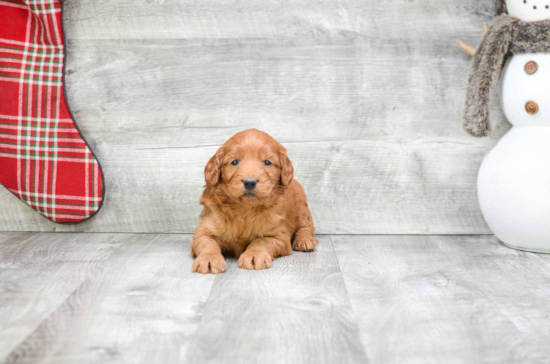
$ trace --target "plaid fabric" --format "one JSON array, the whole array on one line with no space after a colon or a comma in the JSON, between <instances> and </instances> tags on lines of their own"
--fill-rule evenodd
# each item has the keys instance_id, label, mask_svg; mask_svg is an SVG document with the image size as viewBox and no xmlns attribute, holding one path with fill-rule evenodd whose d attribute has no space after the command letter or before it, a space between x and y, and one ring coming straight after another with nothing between
<instances>
[{"instance_id":1,"label":"plaid fabric","mask_svg":"<svg viewBox=\"0 0 550 364\"><path fill-rule=\"evenodd\" d=\"M54 222L73 223L83 221L99 210L103 199L103 189L102 174L98 163L77 129L67 108L63 86L64 46L61 21L61 0L0 0L0 183L38 212Z\"/></svg>"}]
</instances>

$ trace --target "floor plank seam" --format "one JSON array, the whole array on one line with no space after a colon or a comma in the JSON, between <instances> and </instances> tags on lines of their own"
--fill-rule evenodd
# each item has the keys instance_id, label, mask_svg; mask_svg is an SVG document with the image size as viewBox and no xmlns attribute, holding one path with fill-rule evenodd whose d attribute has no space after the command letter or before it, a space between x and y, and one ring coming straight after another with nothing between
<instances>
[{"instance_id":1,"label":"floor plank seam","mask_svg":"<svg viewBox=\"0 0 550 364\"><path fill-rule=\"evenodd\" d=\"M55 307L40 321L37 324L32 331L19 342L17 344L13 350L4 358L0 358L0 363L9 363L13 361L9 359L15 355L26 342L35 335L42 325L50 319L80 288L87 280L87 279L82 282L69 294L67 296L59 305Z\"/></svg>"},{"instance_id":2,"label":"floor plank seam","mask_svg":"<svg viewBox=\"0 0 550 364\"><path fill-rule=\"evenodd\" d=\"M505 312L493 298L484 291L479 291L487 300L492 306L496 310L504 317L518 330L518 334L521 334L522 330L517 325L507 312ZM449 260L453 262L458 266L458 263L455 258L449 254L437 244L436 245L440 252L442 252ZM460 268L460 270L464 276L469 277L471 281L475 281L476 277L472 275L471 271ZM499 244L503 245L499 240ZM510 248L505 247L509 250Z\"/></svg>"},{"instance_id":3,"label":"floor plank seam","mask_svg":"<svg viewBox=\"0 0 550 364\"><path fill-rule=\"evenodd\" d=\"M193 362L192 358L196 347L196 343L198 336L199 329L203 326L203 323L205 319L204 311L209 302L212 295L214 286L217 280L223 278L222 274L223 275L227 274L227 272L223 272L223 273L215 275L215 277L209 289L208 295L205 300L200 310L200 320L197 324L191 340L190 348L185 356L185 363L191 363ZM196 274L201 274L199 273L193 273Z\"/></svg>"},{"instance_id":4,"label":"floor plank seam","mask_svg":"<svg viewBox=\"0 0 550 364\"><path fill-rule=\"evenodd\" d=\"M341 264L332 239L332 235L328 235L329 241L335 256L338 267L338 271L339 271L342 278L343 284L344 282L344 287L352 314L357 327L357 332L359 336L358 340L361 344L362 349L363 347L364 357L368 360L367 351L365 346L361 338L361 330L359 326L359 318L357 313L355 310L351 301L351 298L342 269L341 268Z\"/></svg>"},{"instance_id":5,"label":"floor plank seam","mask_svg":"<svg viewBox=\"0 0 550 364\"><path fill-rule=\"evenodd\" d=\"M108 261L110 261L115 253L125 245L131 238L132 234L122 233L119 235L128 235L126 239L118 246L113 248L110 256L102 262L100 264L89 276L84 279L77 285L75 289L68 294L64 300L60 302L60 304L56 306L40 321L37 324L32 331L30 331L28 335L15 346L14 350L10 352L8 356L4 358L8 363L10 357L20 349L22 345L34 335L35 335L38 329L46 322L62 307L66 304L68 300L76 294L81 288L85 284L91 279L93 278L104 269ZM39 235L41 234L33 234L33 236ZM106 234L105 232L100 234Z\"/></svg>"}]
</instances>

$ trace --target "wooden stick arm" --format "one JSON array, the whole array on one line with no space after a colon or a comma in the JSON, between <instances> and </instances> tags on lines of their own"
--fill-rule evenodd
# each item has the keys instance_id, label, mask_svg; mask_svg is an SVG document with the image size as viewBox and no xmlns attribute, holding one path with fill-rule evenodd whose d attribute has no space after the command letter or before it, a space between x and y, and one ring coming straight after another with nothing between
<instances>
[{"instance_id":1,"label":"wooden stick arm","mask_svg":"<svg viewBox=\"0 0 550 364\"><path fill-rule=\"evenodd\" d=\"M474 47L467 43L463 41L460 41L459 44L459 48L466 53L472 56L475 56L476 52L476 50ZM483 35L485 35L487 32L489 28L489 25L486 24L482 26Z\"/></svg>"},{"instance_id":2,"label":"wooden stick arm","mask_svg":"<svg viewBox=\"0 0 550 364\"><path fill-rule=\"evenodd\" d=\"M475 48L469 44L463 41L460 41L459 44L459 48L463 51L472 56L472 57L475 56L476 52Z\"/></svg>"}]
</instances>

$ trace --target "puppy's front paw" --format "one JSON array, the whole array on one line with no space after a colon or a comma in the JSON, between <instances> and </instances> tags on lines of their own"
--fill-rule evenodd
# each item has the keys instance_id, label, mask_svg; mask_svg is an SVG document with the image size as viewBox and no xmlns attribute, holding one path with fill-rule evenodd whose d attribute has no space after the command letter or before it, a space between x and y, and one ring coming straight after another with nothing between
<instances>
[{"instance_id":1,"label":"puppy's front paw","mask_svg":"<svg viewBox=\"0 0 550 364\"><path fill-rule=\"evenodd\" d=\"M263 250L258 250L256 251L246 251L239 257L238 264L239 268L250 270L254 269L259 270L263 269L267 269L271 267L272 260L273 260L270 254Z\"/></svg>"},{"instance_id":2,"label":"puppy's front paw","mask_svg":"<svg viewBox=\"0 0 550 364\"><path fill-rule=\"evenodd\" d=\"M296 236L294 240L292 245L294 250L296 251L303 252L309 252L314 251L318 242L316 238L314 236L310 235L299 235L301 236Z\"/></svg>"},{"instance_id":3,"label":"puppy's front paw","mask_svg":"<svg viewBox=\"0 0 550 364\"><path fill-rule=\"evenodd\" d=\"M195 260L192 267L192 271L204 274L213 273L211 274L216 274L224 272L226 268L226 263L222 254L200 254Z\"/></svg>"}]
</instances>

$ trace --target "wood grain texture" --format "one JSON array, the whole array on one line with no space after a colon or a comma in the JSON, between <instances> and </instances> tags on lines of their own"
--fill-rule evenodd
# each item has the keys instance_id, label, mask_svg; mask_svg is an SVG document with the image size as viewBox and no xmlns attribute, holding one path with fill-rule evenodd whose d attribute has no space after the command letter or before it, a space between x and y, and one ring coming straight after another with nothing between
<instances>
[{"instance_id":1,"label":"wood grain texture","mask_svg":"<svg viewBox=\"0 0 550 364\"><path fill-rule=\"evenodd\" d=\"M94 1L76 1L65 4L70 38L118 39L185 38L197 39L210 38L340 38L423 39L427 41L470 36L479 37L482 22L494 14L492 2L476 0L427 0L419 1L397 0L339 0L250 0L246 1L232 0L147 0L119 1L98 0Z\"/></svg>"},{"instance_id":2,"label":"wood grain texture","mask_svg":"<svg viewBox=\"0 0 550 364\"><path fill-rule=\"evenodd\" d=\"M355 236L333 236L332 240L341 268L353 308L358 317L362 339L369 361L376 363L545 363L550 353L547 343L550 338L550 307L547 302L550 295L550 264L538 255L509 249L492 236Z\"/></svg>"},{"instance_id":3,"label":"wood grain texture","mask_svg":"<svg viewBox=\"0 0 550 364\"><path fill-rule=\"evenodd\" d=\"M349 363L366 363L366 358L361 345L355 320L337 261L328 237L320 237L320 243L315 253L294 253L290 256L277 259L269 270L249 271L238 269L236 259L229 260L226 273L217 276L208 301L204 309L202 320L187 360L191 363Z\"/></svg>"},{"instance_id":4,"label":"wood grain texture","mask_svg":"<svg viewBox=\"0 0 550 364\"><path fill-rule=\"evenodd\" d=\"M509 127L495 102L495 139L476 140L460 130L466 76L470 61L455 45L460 37L475 45L481 33L481 24L490 20L491 1L460 0L413 2L401 0L385 1L332 0L316 1L125 1L67 2L68 63L67 86L71 106L81 129L102 163L106 174L107 196L103 211L90 221L78 226L57 226L40 217L3 188L0 193L0 231L56 231L192 233L197 224L204 166L220 144L238 131L253 127L267 131L288 147L300 181L308 193L318 233L343 234L469 234L490 233L478 207L475 178L482 158Z\"/></svg>"},{"instance_id":5,"label":"wood grain texture","mask_svg":"<svg viewBox=\"0 0 550 364\"><path fill-rule=\"evenodd\" d=\"M229 363L467 363L546 363L550 353L547 343L550 339L550 256L521 252L507 248L492 236L318 236L320 243L315 253L297 253L276 260L271 269L262 271L239 270L235 259L228 258L228 270L219 276L191 274L190 235L168 234L60 234L0 233L0 363Z\"/></svg>"},{"instance_id":6,"label":"wood grain texture","mask_svg":"<svg viewBox=\"0 0 550 364\"><path fill-rule=\"evenodd\" d=\"M200 320L200 313L214 280L214 275L205 276L191 273L192 258L188 255L192 236L170 235L134 235L121 246L105 264L100 274L91 277L84 282L10 354L5 362L10 363L149 363L178 363L186 356L189 345Z\"/></svg>"},{"instance_id":7,"label":"wood grain texture","mask_svg":"<svg viewBox=\"0 0 550 364\"><path fill-rule=\"evenodd\" d=\"M442 240L437 244L448 256L452 257L454 262L468 272L472 280L477 280L478 286L507 320L513 325L508 332L494 332L499 334L500 351L496 354L502 358L499 362L518 363L546 363L550 355L550 348L547 344L550 340L550 265L547 254L537 254L519 251L505 247L495 238L489 240L469 239L462 242L452 242L448 237Z\"/></svg>"},{"instance_id":8,"label":"wood grain texture","mask_svg":"<svg viewBox=\"0 0 550 364\"><path fill-rule=\"evenodd\" d=\"M329 45L318 49L322 56L316 67L307 55L314 47L295 46L296 56L288 56L289 48L267 42L261 47L267 52L277 53L280 60L254 54L257 44L246 54L233 45L213 44L207 54L220 51L224 56L208 65L201 58L193 65L173 61L181 51L192 52L187 46L165 40L163 53L140 42L110 42L120 57L105 61L104 42L90 41L78 54L93 65L76 69L104 69L105 75L95 76L91 70L74 85L75 97L90 101L80 103L84 109L74 111L77 119L95 121L81 124L105 169L108 194L104 210L90 222L76 227L56 227L60 231L193 232L200 209L197 203L203 183L203 168L218 146L239 130L255 127L268 131L288 147L299 178L309 195L319 233L489 233L477 205L475 181L482 156L492 147L494 140L475 141L460 130L460 85L449 98L432 87L438 82L440 91L446 87L441 79L449 62L441 62L441 71L426 81L426 64L438 54L435 46L416 60L414 70L403 58L398 69L391 69L373 80L361 70L374 61L371 46L383 52L387 47L380 44L366 44L359 55L355 44ZM0 213L0 228L4 230L53 230L54 226L2 192L13 208ZM241 78L249 66L243 65L249 57L259 57L254 66L267 69L278 62L283 79L261 72L245 86ZM395 71L411 72L410 85L400 89L391 75ZM395 43L383 59L389 62L400 47ZM129 74L121 59L137 59ZM453 64L466 73L467 64L461 59ZM373 71L384 68L383 61L376 61ZM235 61L225 62L229 52L234 52ZM116 94L121 84L126 88L125 95ZM461 76L454 76L454 84L461 84ZM411 98L409 88L420 88ZM333 59L347 52L350 58ZM209 45L195 47L198 53ZM450 118L450 122L442 123L440 117ZM284 104L296 96L304 98Z\"/></svg>"},{"instance_id":9,"label":"wood grain texture","mask_svg":"<svg viewBox=\"0 0 550 364\"><path fill-rule=\"evenodd\" d=\"M103 263L127 237L126 235L98 234L47 234L17 233L12 234L0 234L0 362L23 341L82 284L86 280L100 270Z\"/></svg>"}]
</instances>

